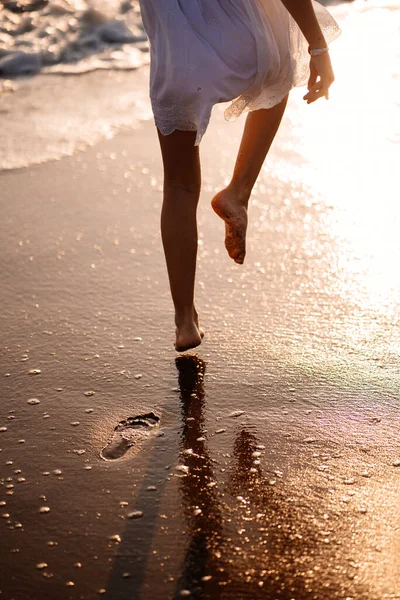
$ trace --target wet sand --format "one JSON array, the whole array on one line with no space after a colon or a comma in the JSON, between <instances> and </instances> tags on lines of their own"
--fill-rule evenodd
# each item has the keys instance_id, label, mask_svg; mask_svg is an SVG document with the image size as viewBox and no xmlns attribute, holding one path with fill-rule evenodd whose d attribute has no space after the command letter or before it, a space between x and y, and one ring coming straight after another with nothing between
<instances>
[{"instance_id":1,"label":"wet sand","mask_svg":"<svg viewBox=\"0 0 400 600\"><path fill-rule=\"evenodd\" d=\"M0 225L2 288L0 376L1 393L0 452L2 553L0 576L1 597L10 600L105 597L111 600L219 599L374 600L400 597L399 497L400 457L398 414L399 394L399 282L396 270L400 251L396 229L400 213L393 197L381 198L379 210L366 202L361 213L352 182L332 178L324 188L317 174L333 166L318 156L309 174L306 151L296 144L297 105L292 104L280 135L257 185L251 206L248 252L243 268L229 260L223 246L223 224L208 206L215 189L220 189L231 170L243 121L225 124L218 110L201 147L204 183L199 216L200 233L197 302L207 336L198 351L177 361L173 345L173 320L159 233L162 174L154 126L150 122L63 160L1 174L2 218ZM339 158L335 167L337 174L345 172ZM358 188L367 199L367 184Z\"/></svg>"}]
</instances>

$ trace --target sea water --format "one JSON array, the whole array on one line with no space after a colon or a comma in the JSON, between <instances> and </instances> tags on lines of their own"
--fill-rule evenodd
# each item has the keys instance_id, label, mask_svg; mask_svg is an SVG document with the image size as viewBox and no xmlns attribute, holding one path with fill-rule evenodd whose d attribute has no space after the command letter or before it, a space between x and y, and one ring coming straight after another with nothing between
<instances>
[{"instance_id":1,"label":"sea water","mask_svg":"<svg viewBox=\"0 0 400 600\"><path fill-rule=\"evenodd\" d=\"M3 0L3 6L0 10L0 124L2 135L0 147L0 169L13 169L62 157L113 135L125 126L136 126L139 119L151 118L151 109L148 97L149 45L141 20L138 0ZM343 29L345 39L353 34L358 37L348 58L356 71L364 52L371 52L370 39L381 39L388 46L397 39L394 24L399 22L400 4L398 0L358 0L339 4L324 0ZM385 62L395 60L392 52L376 50ZM336 69L337 87L345 75ZM349 89L349 100L360 91ZM334 61L336 44L344 43L339 41L334 44L332 55Z\"/></svg>"},{"instance_id":2,"label":"sea water","mask_svg":"<svg viewBox=\"0 0 400 600\"><path fill-rule=\"evenodd\" d=\"M135 126L139 118L149 118L151 114L148 91L149 44L141 21L138 0L58 0L50 2L30 0L4 1L0 14L0 124L3 142L0 146L0 169L12 169L59 158L104 138L111 137L124 126Z\"/></svg>"}]
</instances>

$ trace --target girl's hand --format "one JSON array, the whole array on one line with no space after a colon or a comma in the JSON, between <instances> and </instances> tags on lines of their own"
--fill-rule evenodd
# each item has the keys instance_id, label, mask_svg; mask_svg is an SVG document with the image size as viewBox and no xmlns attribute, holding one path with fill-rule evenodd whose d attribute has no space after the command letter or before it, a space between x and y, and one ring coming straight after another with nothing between
<instances>
[{"instance_id":1,"label":"girl's hand","mask_svg":"<svg viewBox=\"0 0 400 600\"><path fill-rule=\"evenodd\" d=\"M310 77L308 83L308 93L303 98L309 104L315 101L323 96L327 99L329 99L329 89L334 80L334 76L330 58L329 52L325 52L317 56L311 56L310 63Z\"/></svg>"}]
</instances>

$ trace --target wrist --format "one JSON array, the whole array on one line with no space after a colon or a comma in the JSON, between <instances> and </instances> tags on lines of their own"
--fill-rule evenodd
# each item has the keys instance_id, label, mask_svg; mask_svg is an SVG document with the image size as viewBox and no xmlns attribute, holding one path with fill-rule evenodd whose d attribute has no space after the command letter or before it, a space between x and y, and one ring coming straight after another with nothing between
<instances>
[{"instance_id":1,"label":"wrist","mask_svg":"<svg viewBox=\"0 0 400 600\"><path fill-rule=\"evenodd\" d=\"M328 46L324 46L319 48L311 48L309 45L308 49L308 53L309 53L311 57L319 56L328 52L329 52L329 50Z\"/></svg>"},{"instance_id":2,"label":"wrist","mask_svg":"<svg viewBox=\"0 0 400 600\"><path fill-rule=\"evenodd\" d=\"M328 45L324 36L322 35L317 35L319 36L315 36L307 37L307 41L309 45L309 50L312 49L318 49L323 48L328 46Z\"/></svg>"}]
</instances>

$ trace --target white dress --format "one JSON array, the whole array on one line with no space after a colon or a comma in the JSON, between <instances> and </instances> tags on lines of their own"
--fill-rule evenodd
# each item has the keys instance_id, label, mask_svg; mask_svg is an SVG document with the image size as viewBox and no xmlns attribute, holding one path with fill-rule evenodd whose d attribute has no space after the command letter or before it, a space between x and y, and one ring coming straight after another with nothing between
<instances>
[{"instance_id":1,"label":"white dress","mask_svg":"<svg viewBox=\"0 0 400 600\"><path fill-rule=\"evenodd\" d=\"M217 103L231 101L225 112L226 120L234 120L244 111L269 108L279 103L292 87L307 84L309 72L308 44L297 25L280 0L140 0L142 20L150 42L150 97L156 125L163 135L170 135L175 129L197 131L195 145L199 144L209 122L213 105ZM338 25L328 11L317 2L313 2L317 17L328 42L336 38L340 32Z\"/></svg>"}]
</instances>

